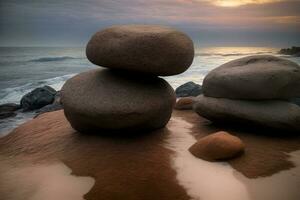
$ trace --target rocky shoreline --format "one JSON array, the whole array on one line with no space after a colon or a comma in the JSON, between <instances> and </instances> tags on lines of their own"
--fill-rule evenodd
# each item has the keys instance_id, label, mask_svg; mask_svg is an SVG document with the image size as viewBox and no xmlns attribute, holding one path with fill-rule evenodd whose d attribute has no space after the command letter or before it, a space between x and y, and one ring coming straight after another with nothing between
<instances>
[{"instance_id":1,"label":"rocky shoreline","mask_svg":"<svg viewBox=\"0 0 300 200\"><path fill-rule=\"evenodd\" d=\"M20 104L11 103L1 104L0 107L0 119L3 119L11 117L15 117L18 113L23 112L35 112L37 116L46 112L49 112L58 110L62 109L62 107L60 99L60 91L57 91L49 86L45 86L36 88L31 91L23 96L20 100Z\"/></svg>"},{"instance_id":2,"label":"rocky shoreline","mask_svg":"<svg viewBox=\"0 0 300 200\"><path fill-rule=\"evenodd\" d=\"M289 55L297 57L300 57L300 47L298 47L292 46L294 47L283 49L281 49L278 53L280 54Z\"/></svg>"}]
</instances>

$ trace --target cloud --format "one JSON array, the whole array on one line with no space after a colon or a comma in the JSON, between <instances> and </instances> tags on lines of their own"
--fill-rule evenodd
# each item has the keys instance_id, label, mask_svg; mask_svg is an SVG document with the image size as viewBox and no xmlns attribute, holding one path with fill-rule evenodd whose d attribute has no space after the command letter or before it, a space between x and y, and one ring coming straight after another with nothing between
<instances>
[{"instance_id":1,"label":"cloud","mask_svg":"<svg viewBox=\"0 0 300 200\"><path fill-rule=\"evenodd\" d=\"M299 34L300 12L300 1L292 0L239 0L169 0L87 0L83 1L77 0L66 0L62 1L58 0L47 1L25 0L0 0L0 45L14 43L20 44L29 43L33 43L42 44L47 41L52 44L75 43L82 44L97 30L113 24L141 23L170 25L181 29L194 37L198 37L199 34L205 34L211 36L219 37L219 33L234 35L231 33L246 35L255 32L263 36L273 32L272 36L280 33L283 37L295 38L289 34ZM228 2L240 6L222 6L221 2Z\"/></svg>"}]
</instances>

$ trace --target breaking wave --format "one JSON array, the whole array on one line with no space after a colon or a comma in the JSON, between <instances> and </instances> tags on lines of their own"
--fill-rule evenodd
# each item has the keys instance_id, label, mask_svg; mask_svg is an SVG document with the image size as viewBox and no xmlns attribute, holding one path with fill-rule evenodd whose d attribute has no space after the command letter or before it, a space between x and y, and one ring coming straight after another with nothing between
<instances>
[{"instance_id":1,"label":"breaking wave","mask_svg":"<svg viewBox=\"0 0 300 200\"><path fill-rule=\"evenodd\" d=\"M66 56L62 56L64 57L44 57L36 59L30 60L30 62L47 62L60 61L71 60L76 59L80 59L82 58L77 58Z\"/></svg>"}]
</instances>

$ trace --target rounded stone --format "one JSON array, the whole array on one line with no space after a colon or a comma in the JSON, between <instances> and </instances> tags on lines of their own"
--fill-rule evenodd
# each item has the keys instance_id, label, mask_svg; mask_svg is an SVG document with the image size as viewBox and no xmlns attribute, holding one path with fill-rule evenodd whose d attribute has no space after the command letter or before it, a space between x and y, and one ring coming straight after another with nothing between
<instances>
[{"instance_id":1,"label":"rounded stone","mask_svg":"<svg viewBox=\"0 0 300 200\"><path fill-rule=\"evenodd\" d=\"M196 97L183 97L181 98L180 98L177 100L175 105L174 108L178 110L192 110L193 108L193 106L196 101Z\"/></svg>"},{"instance_id":2,"label":"rounded stone","mask_svg":"<svg viewBox=\"0 0 300 200\"><path fill-rule=\"evenodd\" d=\"M253 101L227 99L223 98L219 98L207 97L201 95L198 96L193 108L199 115L204 117L210 120L215 122L236 125L246 125L251 126L256 125L276 129L299 132L300 130L300 107L292 102L275 100Z\"/></svg>"},{"instance_id":3,"label":"rounded stone","mask_svg":"<svg viewBox=\"0 0 300 200\"><path fill-rule=\"evenodd\" d=\"M168 76L182 73L191 65L194 55L194 49L192 40L185 34L172 28L163 26L151 25L121 25L119 26L114 26L95 33L87 44L86 51L87 58L96 65L113 69L119 69L128 70L160 76Z\"/></svg>"},{"instance_id":4,"label":"rounded stone","mask_svg":"<svg viewBox=\"0 0 300 200\"><path fill-rule=\"evenodd\" d=\"M199 95L202 94L202 86L191 81L186 83L182 85L181 85L177 88L176 88L175 92L177 97L194 97Z\"/></svg>"},{"instance_id":5,"label":"rounded stone","mask_svg":"<svg viewBox=\"0 0 300 200\"><path fill-rule=\"evenodd\" d=\"M64 85L61 92L61 99L63 106L65 115L72 127L80 132L91 131L103 129L110 130L147 130L160 128L164 127L170 118L175 101L175 93L171 86L164 80L160 78L151 76L139 76L139 74L127 73L117 71L102 69L97 69L82 73L68 80Z\"/></svg>"},{"instance_id":6,"label":"rounded stone","mask_svg":"<svg viewBox=\"0 0 300 200\"><path fill-rule=\"evenodd\" d=\"M203 82L203 92L205 96L235 99L288 99L294 97L300 97L300 66L297 64L291 61L273 56L267 55L260 55L258 56L251 56L231 61L211 71L205 78Z\"/></svg>"},{"instance_id":7,"label":"rounded stone","mask_svg":"<svg viewBox=\"0 0 300 200\"><path fill-rule=\"evenodd\" d=\"M189 148L189 150L193 155L197 157L205 160L212 161L228 159L235 157L239 155L244 151L245 147L244 143L237 137L223 131L222 131L215 133L202 138Z\"/></svg>"}]
</instances>

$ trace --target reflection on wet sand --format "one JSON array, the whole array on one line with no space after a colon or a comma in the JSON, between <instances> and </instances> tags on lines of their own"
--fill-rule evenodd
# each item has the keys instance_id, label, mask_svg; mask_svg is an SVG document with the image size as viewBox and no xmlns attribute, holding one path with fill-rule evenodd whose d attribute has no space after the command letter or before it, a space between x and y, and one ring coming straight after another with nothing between
<instances>
[{"instance_id":1,"label":"reflection on wet sand","mask_svg":"<svg viewBox=\"0 0 300 200\"><path fill-rule=\"evenodd\" d=\"M220 128L211 125L193 112L185 111L174 111L172 118L167 127L150 133L127 137L118 136L114 137L89 134L80 134L73 130L65 118L62 110L42 115L37 118L22 125L7 136L0 138L0 200L21 200L25 199L44 200L57 200L98 199L163 200L186 200L191 199L212 200L216 199L245 200L280 200L284 199L299 200L300 192L297 188L300 184L299 168L300 164L300 136L285 136L263 135L263 131L235 131L228 129L223 129L240 137L246 143L246 151L244 155L228 162L207 162L193 156L189 153L188 149L197 139L209 134L220 130ZM65 166L70 167L76 176L71 175L71 170Z\"/></svg>"},{"instance_id":2,"label":"reflection on wet sand","mask_svg":"<svg viewBox=\"0 0 300 200\"><path fill-rule=\"evenodd\" d=\"M248 200L249 198L245 185L235 177L233 173L236 171L228 163L222 162L210 162L194 157L187 149L197 141L190 133L193 125L187 122L183 118L175 117L169 122L168 127L171 133L168 145L175 153L172 164L177 173L177 179L193 199L212 200L228 199L229 200Z\"/></svg>"},{"instance_id":3,"label":"reflection on wet sand","mask_svg":"<svg viewBox=\"0 0 300 200\"><path fill-rule=\"evenodd\" d=\"M290 158L289 160L296 166L288 170L284 170L267 177L261 177L253 179L246 177L240 172L236 170L226 162L210 162L197 158L190 154L187 150L190 146L196 142L195 137L191 135L193 124L188 123L183 118L175 117L167 124L171 134L167 146L175 152L172 164L177 173L177 178L181 185L186 189L188 193L193 199L214 200L224 199L237 200L281 200L285 199L292 200L300 200L300 194L299 188L300 182L300 150L289 154Z\"/></svg>"},{"instance_id":4,"label":"reflection on wet sand","mask_svg":"<svg viewBox=\"0 0 300 200\"><path fill-rule=\"evenodd\" d=\"M273 175L268 177L264 177L253 179L249 179L245 177L238 174L237 178L239 179L246 185L250 195L251 195L251 199L256 200L284 200L282 199L291 200L300 200L300 189L299 191L300 183L300 151L296 151L291 153L290 154L290 159L295 165L295 167L288 170L281 171Z\"/></svg>"},{"instance_id":5,"label":"reflection on wet sand","mask_svg":"<svg viewBox=\"0 0 300 200\"><path fill-rule=\"evenodd\" d=\"M1 178L0 183L1 187L0 190L1 198L8 200L18 200L22 199L39 200L83 200L85 194L89 192L93 186L95 182L94 178L88 177L83 177L75 176L71 174L72 170L62 163L57 163L49 165L44 164L40 165L34 165L22 167L14 167L8 162L6 163L2 162L0 168ZM2 161L5 160L1 158Z\"/></svg>"}]
</instances>

